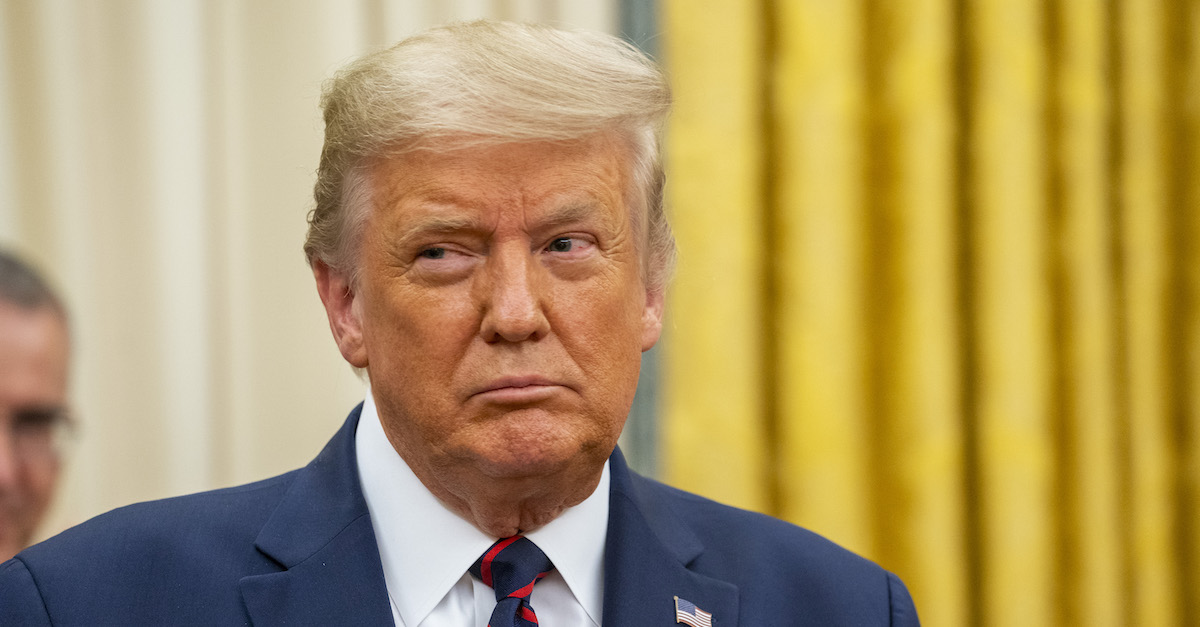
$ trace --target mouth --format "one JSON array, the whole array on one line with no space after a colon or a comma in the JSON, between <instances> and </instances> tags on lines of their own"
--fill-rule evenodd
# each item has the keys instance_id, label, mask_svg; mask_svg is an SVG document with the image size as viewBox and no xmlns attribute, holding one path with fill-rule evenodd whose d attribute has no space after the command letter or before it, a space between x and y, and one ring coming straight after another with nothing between
<instances>
[{"instance_id":1,"label":"mouth","mask_svg":"<svg viewBox=\"0 0 1200 627\"><path fill-rule=\"evenodd\" d=\"M537 375L528 376L517 376L501 377L481 386L472 392L471 397L489 402L505 404L517 404L534 402L548 398L568 387L562 383Z\"/></svg>"}]
</instances>

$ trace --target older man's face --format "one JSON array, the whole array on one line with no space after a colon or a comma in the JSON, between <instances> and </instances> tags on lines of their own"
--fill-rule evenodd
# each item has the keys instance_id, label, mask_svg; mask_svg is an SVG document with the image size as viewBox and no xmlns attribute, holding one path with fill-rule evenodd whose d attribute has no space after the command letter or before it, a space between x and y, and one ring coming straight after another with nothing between
<instances>
[{"instance_id":1,"label":"older man's face","mask_svg":"<svg viewBox=\"0 0 1200 627\"><path fill-rule=\"evenodd\" d=\"M409 464L431 468L466 465L495 478L547 476L584 463L596 469L616 445L635 391L642 353L657 341L661 325L661 293L649 293L643 282L640 255L627 198L628 157L625 148L612 137L600 135L581 142L507 144L434 153L415 152L379 166L373 171L376 196L361 248L361 272L351 309L362 338L338 338L344 355L355 365L367 367L385 431Z\"/></svg>"},{"instance_id":2,"label":"older man's face","mask_svg":"<svg viewBox=\"0 0 1200 627\"><path fill-rule=\"evenodd\" d=\"M52 437L66 402L68 347L67 331L59 314L50 308L29 310L0 301L0 560L6 559L29 543L51 501L59 470L59 461Z\"/></svg>"}]
</instances>

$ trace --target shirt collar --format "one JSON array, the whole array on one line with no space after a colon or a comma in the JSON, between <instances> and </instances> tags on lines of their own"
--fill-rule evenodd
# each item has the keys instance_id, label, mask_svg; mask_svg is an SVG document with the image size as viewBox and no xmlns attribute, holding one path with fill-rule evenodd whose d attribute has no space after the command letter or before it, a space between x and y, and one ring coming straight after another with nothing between
<instances>
[{"instance_id":1,"label":"shirt collar","mask_svg":"<svg viewBox=\"0 0 1200 627\"><path fill-rule=\"evenodd\" d=\"M356 434L356 451L358 471L380 553L387 589L405 625L419 625L481 554L496 541L447 508L429 492L387 440L381 425L373 397L368 389ZM546 526L526 535L550 558L577 600L598 625L600 621L603 599L603 559L608 517L609 467L606 461L598 487L583 503L568 509Z\"/></svg>"}]
</instances>

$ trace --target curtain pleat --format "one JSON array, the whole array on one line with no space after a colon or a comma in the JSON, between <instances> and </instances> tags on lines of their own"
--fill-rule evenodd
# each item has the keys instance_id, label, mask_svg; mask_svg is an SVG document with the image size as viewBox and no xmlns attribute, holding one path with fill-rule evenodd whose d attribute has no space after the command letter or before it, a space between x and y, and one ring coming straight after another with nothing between
<instances>
[{"instance_id":1,"label":"curtain pleat","mask_svg":"<svg viewBox=\"0 0 1200 627\"><path fill-rule=\"evenodd\" d=\"M966 219L966 295L970 300L968 331L973 369L968 446L974 447L978 476L976 504L979 512L982 613L1002 625L1051 625L1055 579L1051 547L1054 524L1052 426L1050 420L1050 298L1047 261L1046 137L1043 113L1046 62L1039 0L980 0L968 3L964 25L973 35L964 53L971 62L971 78L966 90L968 127Z\"/></svg>"},{"instance_id":2,"label":"curtain pleat","mask_svg":"<svg viewBox=\"0 0 1200 627\"><path fill-rule=\"evenodd\" d=\"M870 387L863 388L873 419L871 494L878 560L908 566L905 575L916 588L936 590L943 600L935 605L922 604L923 618L930 625L967 625L967 535L962 521L965 514L963 428L961 417L963 341L955 330L961 323L958 310L957 239L959 233L955 109L953 82L954 11L942 0L923 0L906 3L878 3L867 6L866 76L870 102L867 120L865 194L872 221L866 270L871 289L867 300L871 367Z\"/></svg>"},{"instance_id":3,"label":"curtain pleat","mask_svg":"<svg viewBox=\"0 0 1200 627\"><path fill-rule=\"evenodd\" d=\"M871 450L854 444L870 442L866 422L867 398L860 392L865 378L865 270L864 191L861 185L864 164L862 116L866 102L863 75L837 69L861 64L861 2L814 2L779 3L773 16L776 62L772 71L771 120L774 205L788 210L771 212L770 256L773 266L774 315L778 474L781 514L818 528L837 528L845 543L868 553L873 548L867 504Z\"/></svg>"},{"instance_id":4,"label":"curtain pleat","mask_svg":"<svg viewBox=\"0 0 1200 627\"><path fill-rule=\"evenodd\" d=\"M1181 119L1183 146L1178 177L1183 187L1183 212L1179 217L1176 238L1182 271L1180 275L1182 307L1180 337L1184 358L1177 373L1182 379L1182 405L1180 411L1183 483L1179 498L1184 522L1180 527L1181 582L1183 586L1184 616L1194 622L1200 619L1200 515L1200 246L1195 244L1200 241L1200 177L1193 174L1200 170L1200 0L1190 0L1176 22L1181 31L1181 45L1183 72L1180 88L1184 95L1179 115Z\"/></svg>"},{"instance_id":5,"label":"curtain pleat","mask_svg":"<svg viewBox=\"0 0 1200 627\"><path fill-rule=\"evenodd\" d=\"M664 41L664 56L685 55L693 62L674 70L677 105L666 144L672 171L682 172L689 183L678 187L670 180L667 193L675 200L674 224L680 251L680 263L668 309L695 313L670 319L664 333L665 354L663 392L673 398L662 414L662 429L672 435L663 452L665 479L685 489L700 487L723 501L758 509L770 508L762 385L767 374L762 353L762 305L757 296L765 289L764 266L774 253L762 244L765 214L762 207L763 141L758 87L765 80L759 62L763 53L762 16L751 3L724 3L694 11L683 1L676 8L687 13L697 28L679 32ZM721 433L720 447L713 447L712 434ZM713 298L712 286L720 286L721 297ZM726 157L714 161L713 150Z\"/></svg>"},{"instance_id":6,"label":"curtain pleat","mask_svg":"<svg viewBox=\"0 0 1200 627\"><path fill-rule=\"evenodd\" d=\"M1125 350L1124 361L1129 465L1132 617L1135 624L1177 624L1180 617L1180 591L1176 584L1180 567L1174 545L1176 520L1175 468L1178 454L1173 425L1173 393L1169 373L1171 337L1167 326L1176 304L1169 291L1170 245L1168 233L1171 160L1174 156L1167 87L1168 36L1162 1L1123 2L1116 15L1119 41L1118 62L1122 79L1116 95L1119 110L1117 175L1122 291L1120 313L1124 320Z\"/></svg>"},{"instance_id":7,"label":"curtain pleat","mask_svg":"<svg viewBox=\"0 0 1200 627\"><path fill-rule=\"evenodd\" d=\"M1053 323L1060 340L1053 349L1060 371L1053 383L1060 393L1055 407L1062 419L1059 447L1062 469L1059 489L1061 516L1057 540L1066 573L1091 573L1089 579L1069 578L1064 581L1062 615L1067 624L1122 625L1128 605L1123 597L1120 510L1121 482L1118 436L1117 394L1119 389L1115 306L1113 197L1109 171L1114 152L1108 137L1114 116L1106 82L1112 52L1104 45L1109 17L1108 3L1098 1L1060 1L1051 15L1050 36L1057 41L1057 62L1051 76L1050 144L1050 198L1055 207L1048 216L1056 249L1052 282L1059 304Z\"/></svg>"}]
</instances>

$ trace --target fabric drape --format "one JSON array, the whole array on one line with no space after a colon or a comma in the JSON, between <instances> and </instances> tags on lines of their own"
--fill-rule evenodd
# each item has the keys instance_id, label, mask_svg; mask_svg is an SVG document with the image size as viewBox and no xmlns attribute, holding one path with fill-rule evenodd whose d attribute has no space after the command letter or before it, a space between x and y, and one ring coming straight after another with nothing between
<instances>
[{"instance_id":1,"label":"fabric drape","mask_svg":"<svg viewBox=\"0 0 1200 627\"><path fill-rule=\"evenodd\" d=\"M667 481L728 502L769 512L816 530L895 570L909 585L926 625L1185 625L1200 622L1200 253L1194 242L1200 237L1200 3L1193 0L886 0L663 2L663 52L679 105L668 140L669 202L682 256L670 300L664 359L663 461Z\"/></svg>"}]
</instances>

